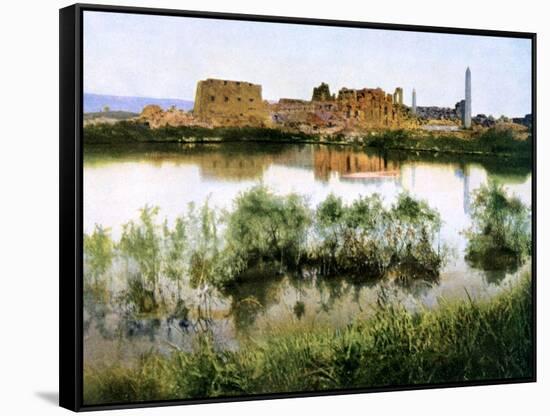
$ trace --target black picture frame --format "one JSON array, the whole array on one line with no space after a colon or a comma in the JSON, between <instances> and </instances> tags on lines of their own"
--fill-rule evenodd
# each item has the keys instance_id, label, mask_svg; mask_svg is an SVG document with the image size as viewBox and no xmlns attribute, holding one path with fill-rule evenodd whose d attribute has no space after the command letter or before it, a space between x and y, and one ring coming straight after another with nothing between
<instances>
[{"instance_id":1,"label":"black picture frame","mask_svg":"<svg viewBox=\"0 0 550 416\"><path fill-rule=\"evenodd\" d=\"M60 99L59 119L60 127L59 167L60 171L59 288L60 299L59 308L60 319L59 324L59 400L60 406L75 411L150 407L189 404L305 397L408 390L535 382L536 378L536 216L537 211L536 136L537 129L536 68L536 33L378 23L288 17L236 14L149 8L84 4L76 4L59 10L60 55L59 89ZM83 405L83 295L82 291L83 263L83 150L82 142L83 124L83 11L93 11L150 15L174 16L229 20L377 29L515 38L531 40L532 50L532 132L533 137L532 158L532 232L533 244L532 279L533 353L534 361L533 376L527 378L418 385L396 386L308 392L295 392L209 398L198 400L178 400L123 403L103 405Z\"/></svg>"}]
</instances>

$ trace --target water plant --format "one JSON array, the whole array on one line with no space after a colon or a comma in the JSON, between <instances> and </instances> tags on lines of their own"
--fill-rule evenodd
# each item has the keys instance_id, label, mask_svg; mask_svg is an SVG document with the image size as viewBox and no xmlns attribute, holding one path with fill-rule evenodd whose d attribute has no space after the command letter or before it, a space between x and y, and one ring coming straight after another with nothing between
<instances>
[{"instance_id":1,"label":"water plant","mask_svg":"<svg viewBox=\"0 0 550 416\"><path fill-rule=\"evenodd\" d=\"M115 249L114 244L110 236L110 230L97 224L91 234L85 234L83 239L84 257L84 296L86 305L92 310L96 310L98 306L107 304L109 300L109 286L111 282L108 273L111 267L115 254Z\"/></svg>"},{"instance_id":2,"label":"water plant","mask_svg":"<svg viewBox=\"0 0 550 416\"><path fill-rule=\"evenodd\" d=\"M282 272L284 267L291 268L299 264L307 234L308 228L312 221L310 212L303 197L296 194L291 194L284 196L278 196L262 185L258 185L239 195L235 200L234 209L227 217L227 229L225 233L225 255L224 260L226 281L238 278L248 269L264 265L277 265Z\"/></svg>"},{"instance_id":3,"label":"water plant","mask_svg":"<svg viewBox=\"0 0 550 416\"><path fill-rule=\"evenodd\" d=\"M308 331L293 331L245 341L236 352L217 348L210 334L200 336L191 351L174 351L171 355L147 354L131 366L116 363L110 366L86 366L84 370L84 401L88 404L149 400L201 398L220 396L366 387L430 384L533 377L532 312L531 275L527 270L516 283L490 299L474 301L470 299L441 303L436 309L411 312L381 294L371 318L353 323L342 329L315 329Z\"/></svg>"},{"instance_id":4,"label":"water plant","mask_svg":"<svg viewBox=\"0 0 550 416\"><path fill-rule=\"evenodd\" d=\"M309 262L318 267L321 275L332 275L342 273L349 273L361 278L381 278L391 271L399 272L405 277L404 270L412 271L412 265L416 268L416 275L410 277L433 277L437 275L444 260L443 252L436 247L436 240L441 224L439 214L428 206L425 202L416 200L406 193L402 193L390 208L385 208L378 194L366 197L360 197L347 206L340 198L330 195L317 207L315 229L317 237L310 249Z\"/></svg>"},{"instance_id":5,"label":"water plant","mask_svg":"<svg viewBox=\"0 0 550 416\"><path fill-rule=\"evenodd\" d=\"M186 253L188 242L188 225L186 219L182 217L177 217L173 228L170 228L166 219L163 224L163 249L164 257L162 265L162 272L169 280L177 282L177 297L180 298L182 283L184 279L186 271Z\"/></svg>"},{"instance_id":6,"label":"water plant","mask_svg":"<svg viewBox=\"0 0 550 416\"><path fill-rule=\"evenodd\" d=\"M90 234L85 234L83 239L84 249L84 253L87 275L94 283L101 279L110 267L114 256L114 245L111 239L109 229L96 224L92 233Z\"/></svg>"},{"instance_id":7,"label":"water plant","mask_svg":"<svg viewBox=\"0 0 550 416\"><path fill-rule=\"evenodd\" d=\"M124 257L129 265L126 275L128 280L126 293L127 301L139 307L137 312L153 312L159 305L159 296L158 285L160 276L162 255L161 251L162 231L156 220L159 211L158 207L146 206L140 210L139 221L130 221L123 225L121 237L117 247L122 257Z\"/></svg>"},{"instance_id":8,"label":"water plant","mask_svg":"<svg viewBox=\"0 0 550 416\"><path fill-rule=\"evenodd\" d=\"M466 232L468 243L465 258L475 265L489 270L507 267L515 268L524 262L531 254L531 225L530 210L521 201L518 197L508 195L504 188L496 182L492 181L487 185L482 186L475 192L471 209L472 225Z\"/></svg>"}]
</instances>

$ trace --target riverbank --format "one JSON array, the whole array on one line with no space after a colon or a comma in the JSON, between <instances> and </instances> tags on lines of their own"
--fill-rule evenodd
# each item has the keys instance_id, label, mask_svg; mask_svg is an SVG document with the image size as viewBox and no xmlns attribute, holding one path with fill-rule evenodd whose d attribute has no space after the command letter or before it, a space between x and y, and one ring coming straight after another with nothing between
<instances>
[{"instance_id":1,"label":"riverbank","mask_svg":"<svg viewBox=\"0 0 550 416\"><path fill-rule=\"evenodd\" d=\"M454 133L450 132L441 133L435 132L396 130L381 132L373 132L369 135L348 137L343 135L326 136L305 134L300 132L289 132L276 129L247 127L228 127L210 128L186 126L151 129L146 125L129 121L123 121L115 123L101 123L84 126L84 145L108 144L112 145L136 143L200 143L245 142L305 143L324 144L351 145L375 148L382 150L400 150L424 152L457 154L488 155L529 158L532 152L532 137L522 140L517 139L511 130L488 129L479 131Z\"/></svg>"},{"instance_id":2,"label":"riverbank","mask_svg":"<svg viewBox=\"0 0 550 416\"><path fill-rule=\"evenodd\" d=\"M186 399L248 395L279 392L299 392L392 386L471 382L513 378L529 380L533 377L532 298L531 274L527 270L514 285L489 300L444 302L434 309L411 314L402 306L388 301L381 295L370 319L353 323L343 330L291 331L245 342L237 351L221 351L215 348L207 333L197 341L192 351L175 351L168 356L151 353L140 358L134 365L84 366L84 403L88 405L135 401Z\"/></svg>"}]
</instances>

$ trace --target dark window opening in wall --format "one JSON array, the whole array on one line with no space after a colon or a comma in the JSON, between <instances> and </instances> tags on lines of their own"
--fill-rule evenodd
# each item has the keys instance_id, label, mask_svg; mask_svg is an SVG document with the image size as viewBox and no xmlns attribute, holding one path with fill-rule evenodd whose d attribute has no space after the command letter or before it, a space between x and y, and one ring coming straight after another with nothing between
<instances>
[{"instance_id":1,"label":"dark window opening in wall","mask_svg":"<svg viewBox=\"0 0 550 416\"><path fill-rule=\"evenodd\" d=\"M387 115L388 114L388 110L387 107L384 107L384 115Z\"/></svg>"},{"instance_id":2,"label":"dark window opening in wall","mask_svg":"<svg viewBox=\"0 0 550 416\"><path fill-rule=\"evenodd\" d=\"M210 96L210 99L212 102L215 101L215 96Z\"/></svg>"},{"instance_id":3,"label":"dark window opening in wall","mask_svg":"<svg viewBox=\"0 0 550 416\"><path fill-rule=\"evenodd\" d=\"M240 113L241 118L243 115L243 113Z\"/></svg>"},{"instance_id":4,"label":"dark window opening in wall","mask_svg":"<svg viewBox=\"0 0 550 416\"><path fill-rule=\"evenodd\" d=\"M227 85L227 81L222 82L225 84L223 85Z\"/></svg>"},{"instance_id":5,"label":"dark window opening in wall","mask_svg":"<svg viewBox=\"0 0 550 416\"><path fill-rule=\"evenodd\" d=\"M240 84L240 82L235 82L237 83L235 84L239 86Z\"/></svg>"},{"instance_id":6,"label":"dark window opening in wall","mask_svg":"<svg viewBox=\"0 0 550 416\"><path fill-rule=\"evenodd\" d=\"M241 101L241 97L237 97L237 100L240 101Z\"/></svg>"},{"instance_id":7,"label":"dark window opening in wall","mask_svg":"<svg viewBox=\"0 0 550 416\"><path fill-rule=\"evenodd\" d=\"M250 83L249 82L249 86L252 86L254 84Z\"/></svg>"},{"instance_id":8,"label":"dark window opening in wall","mask_svg":"<svg viewBox=\"0 0 550 416\"><path fill-rule=\"evenodd\" d=\"M359 111L357 110L355 110L355 117L358 117L359 115Z\"/></svg>"},{"instance_id":9,"label":"dark window opening in wall","mask_svg":"<svg viewBox=\"0 0 550 416\"><path fill-rule=\"evenodd\" d=\"M229 97L225 96L224 98L224 102L228 102L229 101Z\"/></svg>"},{"instance_id":10,"label":"dark window opening in wall","mask_svg":"<svg viewBox=\"0 0 550 416\"><path fill-rule=\"evenodd\" d=\"M254 99L252 98L249 99L250 102L254 102Z\"/></svg>"}]
</instances>

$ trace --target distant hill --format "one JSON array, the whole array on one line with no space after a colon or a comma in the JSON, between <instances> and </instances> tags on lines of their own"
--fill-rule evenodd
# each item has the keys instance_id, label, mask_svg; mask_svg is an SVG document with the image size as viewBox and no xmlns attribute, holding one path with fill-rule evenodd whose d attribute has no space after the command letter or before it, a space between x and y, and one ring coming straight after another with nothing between
<instances>
[{"instance_id":1,"label":"distant hill","mask_svg":"<svg viewBox=\"0 0 550 416\"><path fill-rule=\"evenodd\" d=\"M88 113L101 112L105 106L108 106L110 111L122 111L134 113L140 113L145 105L154 104L158 105L164 109L167 109L173 105L180 109L188 111L192 109L194 102L189 100L140 97L119 96L84 93L84 113Z\"/></svg>"}]
</instances>

